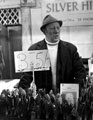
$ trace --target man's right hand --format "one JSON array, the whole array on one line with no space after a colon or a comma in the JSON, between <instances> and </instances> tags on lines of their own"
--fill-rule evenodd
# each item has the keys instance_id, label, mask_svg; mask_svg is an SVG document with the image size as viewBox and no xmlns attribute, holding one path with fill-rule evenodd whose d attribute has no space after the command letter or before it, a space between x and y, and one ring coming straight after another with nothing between
<instances>
[{"instance_id":1,"label":"man's right hand","mask_svg":"<svg viewBox=\"0 0 93 120\"><path fill-rule=\"evenodd\" d=\"M23 95L21 96L26 96L26 91L21 87L19 87L19 94Z\"/></svg>"}]
</instances>

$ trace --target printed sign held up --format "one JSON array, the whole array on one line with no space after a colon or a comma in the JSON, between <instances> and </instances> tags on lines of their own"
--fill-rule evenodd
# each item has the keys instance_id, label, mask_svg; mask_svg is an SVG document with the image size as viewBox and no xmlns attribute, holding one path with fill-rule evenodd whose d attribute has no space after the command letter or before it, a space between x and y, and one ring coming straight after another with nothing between
<instances>
[{"instance_id":1,"label":"printed sign held up","mask_svg":"<svg viewBox=\"0 0 93 120\"><path fill-rule=\"evenodd\" d=\"M74 105L75 103L76 105L79 97L79 84L62 84L61 82L60 87L60 94L64 94L65 98L68 102L69 104L73 104Z\"/></svg>"},{"instance_id":2,"label":"printed sign held up","mask_svg":"<svg viewBox=\"0 0 93 120\"><path fill-rule=\"evenodd\" d=\"M34 71L49 70L50 66L50 62L49 55L47 50L35 50L31 51L16 51L14 52L15 66L15 72L26 72L33 71L33 69L32 69L34 66Z\"/></svg>"}]
</instances>

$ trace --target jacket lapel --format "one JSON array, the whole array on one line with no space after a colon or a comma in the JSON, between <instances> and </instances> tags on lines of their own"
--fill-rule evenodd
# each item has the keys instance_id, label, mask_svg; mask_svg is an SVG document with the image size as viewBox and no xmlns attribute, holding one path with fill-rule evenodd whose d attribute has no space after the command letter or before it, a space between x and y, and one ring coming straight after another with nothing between
<instances>
[{"instance_id":1,"label":"jacket lapel","mask_svg":"<svg viewBox=\"0 0 93 120\"><path fill-rule=\"evenodd\" d=\"M66 63L66 58L67 52L66 48L61 40L60 41L58 46L58 50L57 61L57 85L59 89L60 85L59 87L60 83L64 82L64 75Z\"/></svg>"},{"instance_id":2,"label":"jacket lapel","mask_svg":"<svg viewBox=\"0 0 93 120\"><path fill-rule=\"evenodd\" d=\"M45 41L45 39L44 39L40 42L39 43L37 46L37 49L43 50L41 49L47 49L47 45Z\"/></svg>"}]
</instances>

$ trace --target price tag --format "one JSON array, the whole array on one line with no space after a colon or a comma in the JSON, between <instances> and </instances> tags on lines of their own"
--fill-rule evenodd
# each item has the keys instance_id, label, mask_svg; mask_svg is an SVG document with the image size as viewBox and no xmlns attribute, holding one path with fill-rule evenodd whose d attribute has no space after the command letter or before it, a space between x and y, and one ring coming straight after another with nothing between
<instances>
[{"instance_id":1,"label":"price tag","mask_svg":"<svg viewBox=\"0 0 93 120\"><path fill-rule=\"evenodd\" d=\"M65 95L65 99L70 102L72 103L70 104L76 104L78 100L79 96L79 84L62 84L61 82L60 87L60 94L64 94Z\"/></svg>"},{"instance_id":2,"label":"price tag","mask_svg":"<svg viewBox=\"0 0 93 120\"><path fill-rule=\"evenodd\" d=\"M32 51L16 51L14 52L15 66L15 72L22 72L33 71L34 68L34 71L49 70L50 66L50 61L49 57L48 50L34 50Z\"/></svg>"}]
</instances>

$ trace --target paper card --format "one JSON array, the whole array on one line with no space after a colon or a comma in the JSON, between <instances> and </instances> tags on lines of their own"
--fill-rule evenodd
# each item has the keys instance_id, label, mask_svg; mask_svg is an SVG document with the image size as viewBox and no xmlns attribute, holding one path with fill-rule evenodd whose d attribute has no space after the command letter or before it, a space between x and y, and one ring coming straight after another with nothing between
<instances>
[{"instance_id":1,"label":"paper card","mask_svg":"<svg viewBox=\"0 0 93 120\"><path fill-rule=\"evenodd\" d=\"M34 71L32 70L36 71L45 70L49 70L50 66L50 61L49 57L48 50L33 50L31 51L18 51L14 52L15 66L15 72L23 72Z\"/></svg>"},{"instance_id":2,"label":"paper card","mask_svg":"<svg viewBox=\"0 0 93 120\"><path fill-rule=\"evenodd\" d=\"M92 64L93 60L91 57L89 60L88 58L88 64L89 72L89 76L93 75L93 62Z\"/></svg>"},{"instance_id":3,"label":"paper card","mask_svg":"<svg viewBox=\"0 0 93 120\"><path fill-rule=\"evenodd\" d=\"M64 94L65 98L68 102L69 103L76 104L78 100L79 96L79 84L60 84L60 94Z\"/></svg>"}]
</instances>

